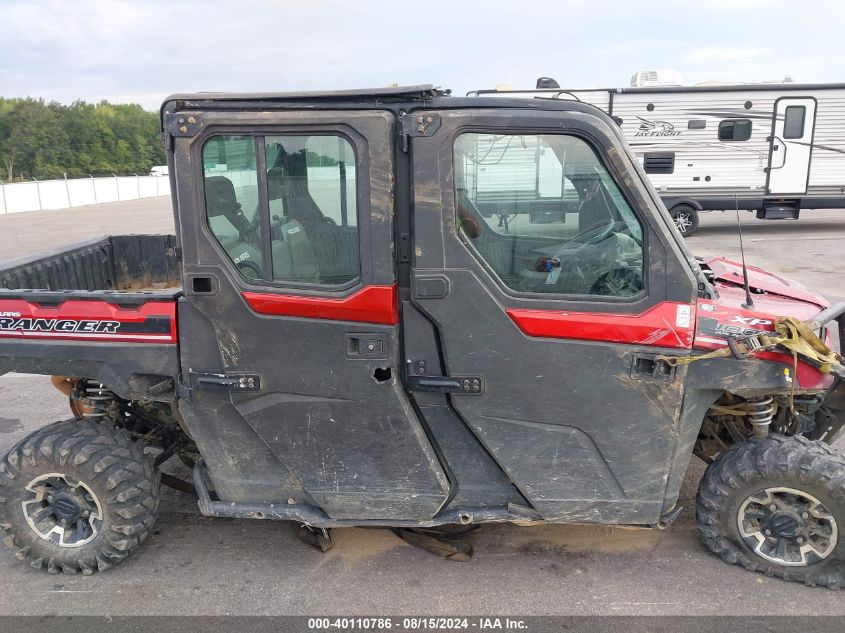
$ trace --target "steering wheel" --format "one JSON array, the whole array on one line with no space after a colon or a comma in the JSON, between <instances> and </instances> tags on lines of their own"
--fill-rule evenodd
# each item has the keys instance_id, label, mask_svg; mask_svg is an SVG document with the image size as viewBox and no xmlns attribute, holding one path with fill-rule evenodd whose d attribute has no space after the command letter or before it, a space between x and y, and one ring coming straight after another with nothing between
<instances>
[{"instance_id":1,"label":"steering wheel","mask_svg":"<svg viewBox=\"0 0 845 633\"><path fill-rule=\"evenodd\" d=\"M261 279L262 275L259 266L254 262L244 261L237 264L237 267L240 273L247 279Z\"/></svg>"},{"instance_id":2,"label":"steering wheel","mask_svg":"<svg viewBox=\"0 0 845 633\"><path fill-rule=\"evenodd\" d=\"M597 279L593 284L590 290L590 294L603 296L628 297L639 293L643 288L643 282L641 272L633 268L623 267L615 267Z\"/></svg>"}]
</instances>

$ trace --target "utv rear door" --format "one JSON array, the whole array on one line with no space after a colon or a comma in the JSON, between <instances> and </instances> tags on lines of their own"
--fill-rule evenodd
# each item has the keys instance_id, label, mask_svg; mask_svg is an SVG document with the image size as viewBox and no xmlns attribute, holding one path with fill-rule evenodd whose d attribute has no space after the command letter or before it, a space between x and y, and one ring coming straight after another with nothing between
<instances>
[{"instance_id":1,"label":"utv rear door","mask_svg":"<svg viewBox=\"0 0 845 633\"><path fill-rule=\"evenodd\" d=\"M654 523L665 510L664 499L676 497L679 480L668 475L687 466L672 463L674 454L685 461L694 436L678 437L685 371L671 369L656 358L659 354L686 355L691 348L696 288L693 275L624 149L604 118L580 112L537 112L498 109L419 111L407 117L413 168L414 233L411 301L433 323L438 339L440 358L413 358L417 333L409 327L405 333L409 389L449 391L452 406L526 499L548 520Z\"/></svg>"},{"instance_id":2,"label":"utv rear door","mask_svg":"<svg viewBox=\"0 0 845 633\"><path fill-rule=\"evenodd\" d=\"M239 112L200 109L168 115L169 130L174 136L174 158L185 289L178 312L185 397L178 410L202 453L213 489L221 500L242 503L308 503L336 519L429 519L446 499L448 481L397 377L399 322L393 249L393 116L379 111L248 111Z\"/></svg>"}]
</instances>

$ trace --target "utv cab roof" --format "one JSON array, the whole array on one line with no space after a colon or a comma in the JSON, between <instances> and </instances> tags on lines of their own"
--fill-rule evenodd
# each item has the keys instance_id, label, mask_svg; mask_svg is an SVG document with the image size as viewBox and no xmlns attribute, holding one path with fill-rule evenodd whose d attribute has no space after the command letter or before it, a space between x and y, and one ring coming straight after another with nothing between
<instances>
[{"instance_id":1,"label":"utv cab roof","mask_svg":"<svg viewBox=\"0 0 845 633\"><path fill-rule=\"evenodd\" d=\"M165 99L160 110L162 130L166 130L165 118L180 112L198 110L241 110L245 111L268 110L282 110L292 108L343 109L379 108L410 111L422 107L451 109L478 108L537 110L570 110L588 112L606 120L608 115L594 106L573 100L565 100L488 97L453 97L450 90L436 87L432 84L328 91L269 92L243 93L207 92L174 94Z\"/></svg>"},{"instance_id":2,"label":"utv cab roof","mask_svg":"<svg viewBox=\"0 0 845 633\"><path fill-rule=\"evenodd\" d=\"M247 101L251 102L260 101L309 101L314 100L325 101L340 100L347 101L357 99L371 100L376 99L430 99L450 94L448 90L443 90L430 84L419 85L325 91L263 92L252 93L216 92L184 93L171 95L165 99L164 103L175 101L197 102L220 101Z\"/></svg>"}]
</instances>

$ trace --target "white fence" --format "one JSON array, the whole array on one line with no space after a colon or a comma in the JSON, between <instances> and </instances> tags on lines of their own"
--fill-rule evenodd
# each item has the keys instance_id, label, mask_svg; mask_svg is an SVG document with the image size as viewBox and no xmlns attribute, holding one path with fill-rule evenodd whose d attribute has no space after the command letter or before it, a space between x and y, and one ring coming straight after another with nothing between
<instances>
[{"instance_id":1,"label":"white fence","mask_svg":"<svg viewBox=\"0 0 845 633\"><path fill-rule=\"evenodd\" d=\"M60 209L95 204L170 195L169 178L166 176L134 176L120 177L111 177L34 181L15 183L0 183L0 214L49 209Z\"/></svg>"}]
</instances>

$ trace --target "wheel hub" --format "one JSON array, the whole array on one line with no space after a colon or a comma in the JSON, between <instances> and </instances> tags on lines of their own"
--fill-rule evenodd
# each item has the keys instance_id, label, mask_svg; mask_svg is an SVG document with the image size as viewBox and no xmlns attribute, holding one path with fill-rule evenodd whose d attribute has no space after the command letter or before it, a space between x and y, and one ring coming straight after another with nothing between
<instances>
[{"instance_id":1,"label":"wheel hub","mask_svg":"<svg viewBox=\"0 0 845 633\"><path fill-rule=\"evenodd\" d=\"M674 220L677 227L682 233L686 232L692 225L692 220L690 214L686 212L679 212L674 215Z\"/></svg>"},{"instance_id":2,"label":"wheel hub","mask_svg":"<svg viewBox=\"0 0 845 633\"><path fill-rule=\"evenodd\" d=\"M838 526L832 514L824 504L809 493L787 487L772 487L755 493L749 496L740 507L737 518L739 531L746 545L759 556L776 563L788 566L806 566L827 558L834 550L838 541Z\"/></svg>"},{"instance_id":3,"label":"wheel hub","mask_svg":"<svg viewBox=\"0 0 845 633\"><path fill-rule=\"evenodd\" d=\"M52 504L54 513L59 519L67 522L75 520L81 516L82 510L78 501L71 495L64 493L60 493L54 497Z\"/></svg>"},{"instance_id":4,"label":"wheel hub","mask_svg":"<svg viewBox=\"0 0 845 633\"><path fill-rule=\"evenodd\" d=\"M62 547L79 547L91 541L99 534L103 520L103 513L99 500L91 489L84 483L61 473L49 473L36 478L26 486L22 503L22 509L27 522L31 529L41 538Z\"/></svg>"},{"instance_id":5,"label":"wheel hub","mask_svg":"<svg viewBox=\"0 0 845 633\"><path fill-rule=\"evenodd\" d=\"M790 511L778 511L771 514L768 523L773 534L779 537L793 539L797 537L799 532L803 529L804 523L798 515Z\"/></svg>"}]
</instances>

